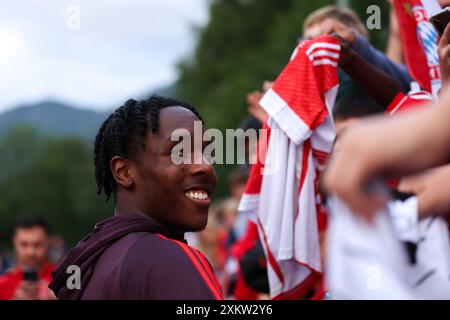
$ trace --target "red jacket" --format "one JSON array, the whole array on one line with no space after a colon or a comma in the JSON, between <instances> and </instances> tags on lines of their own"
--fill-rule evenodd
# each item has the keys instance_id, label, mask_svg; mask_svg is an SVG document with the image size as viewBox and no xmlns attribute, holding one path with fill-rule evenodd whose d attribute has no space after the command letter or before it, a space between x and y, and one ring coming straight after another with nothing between
<instances>
[{"instance_id":1,"label":"red jacket","mask_svg":"<svg viewBox=\"0 0 450 320\"><path fill-rule=\"evenodd\" d=\"M11 300L17 287L18 287L23 278L23 272L18 266L9 272L0 276L0 300ZM44 281L45 285L43 289L47 290L47 285L51 282L52 278L51 272L54 270L55 266L50 263L46 263L40 270L38 274L38 279Z\"/></svg>"}]
</instances>

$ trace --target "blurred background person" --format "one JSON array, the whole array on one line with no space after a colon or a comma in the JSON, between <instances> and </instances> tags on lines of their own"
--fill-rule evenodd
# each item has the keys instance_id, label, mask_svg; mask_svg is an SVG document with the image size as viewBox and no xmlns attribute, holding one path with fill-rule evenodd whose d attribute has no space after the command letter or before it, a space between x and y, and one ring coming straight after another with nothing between
<instances>
[{"instance_id":1,"label":"blurred background person","mask_svg":"<svg viewBox=\"0 0 450 320\"><path fill-rule=\"evenodd\" d=\"M346 41L348 46L364 59L367 62L390 76L399 83L402 89L407 92L410 90L410 85L412 80L405 66L397 62L392 60L382 52L374 47L369 41L368 36L368 31L358 16L352 9L335 6L326 6L311 13L305 20L303 24L303 36L307 39L313 39L321 35L335 33ZM341 71L339 75L340 81L340 87L338 97L349 85L349 80Z\"/></svg>"},{"instance_id":2,"label":"blurred background person","mask_svg":"<svg viewBox=\"0 0 450 320\"><path fill-rule=\"evenodd\" d=\"M12 241L17 262L14 268L0 276L0 300L44 300L55 299L53 293L49 290L48 285L51 280L51 273L55 267L48 259L48 254L51 243L51 232L48 223L42 218L30 216L19 218L14 228L12 236Z\"/></svg>"}]
</instances>

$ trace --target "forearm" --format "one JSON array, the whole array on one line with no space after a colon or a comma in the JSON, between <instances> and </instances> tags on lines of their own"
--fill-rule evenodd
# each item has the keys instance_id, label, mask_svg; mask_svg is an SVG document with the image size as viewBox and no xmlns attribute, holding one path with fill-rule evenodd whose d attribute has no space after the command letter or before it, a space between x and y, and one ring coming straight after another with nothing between
<instances>
[{"instance_id":1,"label":"forearm","mask_svg":"<svg viewBox=\"0 0 450 320\"><path fill-rule=\"evenodd\" d=\"M446 160L450 152L450 96L447 95L437 106L411 112L407 114L403 114L382 120L384 124L378 127L379 137L376 138L379 142L378 149L384 151L374 155L373 163L382 163L385 173L397 175L409 174L441 164Z\"/></svg>"},{"instance_id":2,"label":"forearm","mask_svg":"<svg viewBox=\"0 0 450 320\"><path fill-rule=\"evenodd\" d=\"M385 107L389 105L398 93L403 91L400 85L391 77L382 71L374 67L367 62L358 54L350 51L349 56L344 64L341 65L342 69L372 97L378 102Z\"/></svg>"},{"instance_id":3,"label":"forearm","mask_svg":"<svg viewBox=\"0 0 450 320\"><path fill-rule=\"evenodd\" d=\"M401 86L404 91L409 91L411 79L406 68L402 65L390 60L387 56L373 47L366 39L359 35L356 39L355 43L353 44L352 49L356 52L365 60L370 64L379 69L395 79Z\"/></svg>"}]
</instances>

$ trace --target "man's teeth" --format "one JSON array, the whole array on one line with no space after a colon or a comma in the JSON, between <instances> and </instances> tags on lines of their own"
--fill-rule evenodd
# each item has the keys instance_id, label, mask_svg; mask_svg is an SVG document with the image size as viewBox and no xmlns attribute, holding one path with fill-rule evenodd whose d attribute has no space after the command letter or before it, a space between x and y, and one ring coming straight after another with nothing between
<instances>
[{"instance_id":1,"label":"man's teeth","mask_svg":"<svg viewBox=\"0 0 450 320\"><path fill-rule=\"evenodd\" d=\"M195 199L204 200L208 199L208 193L201 191L189 191L185 193L187 197L192 198L190 199Z\"/></svg>"}]
</instances>

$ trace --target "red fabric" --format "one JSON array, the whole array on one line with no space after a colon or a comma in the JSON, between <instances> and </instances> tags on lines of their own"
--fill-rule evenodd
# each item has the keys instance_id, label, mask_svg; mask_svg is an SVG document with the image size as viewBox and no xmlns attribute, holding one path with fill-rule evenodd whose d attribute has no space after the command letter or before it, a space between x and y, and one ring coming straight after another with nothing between
<instances>
[{"instance_id":1,"label":"red fabric","mask_svg":"<svg viewBox=\"0 0 450 320\"><path fill-rule=\"evenodd\" d=\"M325 60L337 65L339 57L340 49L337 49L340 42L336 37L330 36L323 36L314 42L307 41L300 44L298 51L305 50L308 57L313 63L305 63L305 59L301 56L297 59L294 57L277 78L272 88L295 113L311 130L315 130L324 121L328 114L323 94L338 84L338 75L335 71L336 67L329 64L319 64ZM337 48L326 48L322 45L335 45ZM326 55L319 55L322 51ZM336 57L330 56L335 54Z\"/></svg>"},{"instance_id":2,"label":"red fabric","mask_svg":"<svg viewBox=\"0 0 450 320\"><path fill-rule=\"evenodd\" d=\"M327 291L325 288L325 286L323 278L322 278L318 284L316 286L316 290L314 294L311 298L310 300L325 300Z\"/></svg>"},{"instance_id":3,"label":"red fabric","mask_svg":"<svg viewBox=\"0 0 450 320\"><path fill-rule=\"evenodd\" d=\"M168 238L160 234L157 234L162 238L166 240L171 241L179 246L186 254L192 262L195 267L203 279L205 283L211 291L217 300L224 300L221 287L211 266L207 260L200 251L197 250L183 242L174 239Z\"/></svg>"},{"instance_id":4,"label":"red fabric","mask_svg":"<svg viewBox=\"0 0 450 320\"><path fill-rule=\"evenodd\" d=\"M249 220L247 224L247 228L245 233L232 247L230 251L230 255L234 257L240 261L246 252L254 246L255 241L259 239L257 225L253 222ZM233 297L237 300L257 300L259 293L248 286L247 285L243 276L240 270L239 270L236 281L235 287L233 293Z\"/></svg>"},{"instance_id":5,"label":"red fabric","mask_svg":"<svg viewBox=\"0 0 450 320\"><path fill-rule=\"evenodd\" d=\"M258 238L258 231L257 226L254 222L249 220L247 224L247 228L245 233L232 247L230 251L230 254L234 257L238 259L241 259L247 251L253 247L255 242Z\"/></svg>"},{"instance_id":6,"label":"red fabric","mask_svg":"<svg viewBox=\"0 0 450 320\"><path fill-rule=\"evenodd\" d=\"M11 271L7 273L0 276L0 300L11 300L17 287L18 287L23 278L23 272L20 268L16 267ZM50 263L46 263L41 269L38 274L38 279L50 283L52 279L51 272L55 269L55 265Z\"/></svg>"},{"instance_id":7,"label":"red fabric","mask_svg":"<svg viewBox=\"0 0 450 320\"><path fill-rule=\"evenodd\" d=\"M274 254L274 248L278 248L276 242L290 243L290 239L286 241L283 227L290 228L280 222L285 216L294 221L299 221L303 229L318 231L326 228L326 218L320 205L317 190L317 181L309 180L309 175L322 171L334 140L331 122L325 124L317 133L323 143L314 145L309 138L329 118L334 98L332 89L337 89L338 83L337 69L340 51L340 41L335 37L327 35L311 41L306 41L299 45L291 60L278 77L271 89L265 95L260 103L269 114L274 123L286 133L282 138L295 145L295 151L290 149L283 157L281 161L288 160L288 156L295 157L293 152L299 152L293 178L298 189L298 195L289 195L296 204L277 213L277 208L260 207L260 203L275 197L285 197L283 193L268 189L261 195L261 187L263 179L276 181L273 176L263 175L265 152L258 154L258 161L252 168L245 192L240 205L240 211L257 215L258 228L262 245L267 259L267 267L274 272L269 272L269 282L272 287L271 297L298 298L316 284L318 274L314 270L320 270L320 255L318 243L307 244L320 238L311 233L289 235L292 239L292 243L304 243L296 256L285 261L286 271L282 270ZM307 268L311 274L307 280L295 279L295 268ZM300 213L300 208L308 208L304 204L310 201L318 205ZM259 148L271 148L260 143ZM314 188L315 193L309 192L309 188ZM290 249L294 252L296 244ZM268 139L259 139L267 143ZM287 268L288 262L293 268ZM313 163L309 161L313 155ZM283 288L274 292L279 287Z\"/></svg>"},{"instance_id":8,"label":"red fabric","mask_svg":"<svg viewBox=\"0 0 450 320\"><path fill-rule=\"evenodd\" d=\"M307 296L309 292L315 289L318 284L322 281L323 277L322 273L312 272L303 282L296 287L291 290L287 292L283 292L282 294L278 296L273 298L273 300L298 300L303 298Z\"/></svg>"},{"instance_id":9,"label":"red fabric","mask_svg":"<svg viewBox=\"0 0 450 320\"><path fill-rule=\"evenodd\" d=\"M229 251L227 247L227 242L229 238L229 233L228 231L221 228L220 227L217 231L217 238L215 244L215 248L217 259L216 263L218 267L221 271L224 267L229 254Z\"/></svg>"},{"instance_id":10,"label":"red fabric","mask_svg":"<svg viewBox=\"0 0 450 320\"><path fill-rule=\"evenodd\" d=\"M259 293L248 286L246 285L244 277L240 271L239 271L234 290L233 295L233 297L237 300L258 300Z\"/></svg>"},{"instance_id":11,"label":"red fabric","mask_svg":"<svg viewBox=\"0 0 450 320\"><path fill-rule=\"evenodd\" d=\"M426 12L420 0L394 0L394 4L399 26L404 56L405 61L409 72L416 81L428 92L432 92L431 81L440 81L440 75L438 62L433 52L437 50L436 46L437 37Z\"/></svg>"},{"instance_id":12,"label":"red fabric","mask_svg":"<svg viewBox=\"0 0 450 320\"><path fill-rule=\"evenodd\" d=\"M429 105L433 103L433 99L431 95L426 92L420 91L422 92L413 93L406 95L400 91L397 95L387 108L386 110L386 114L391 115L396 114L403 111L412 110L425 106Z\"/></svg>"}]
</instances>

